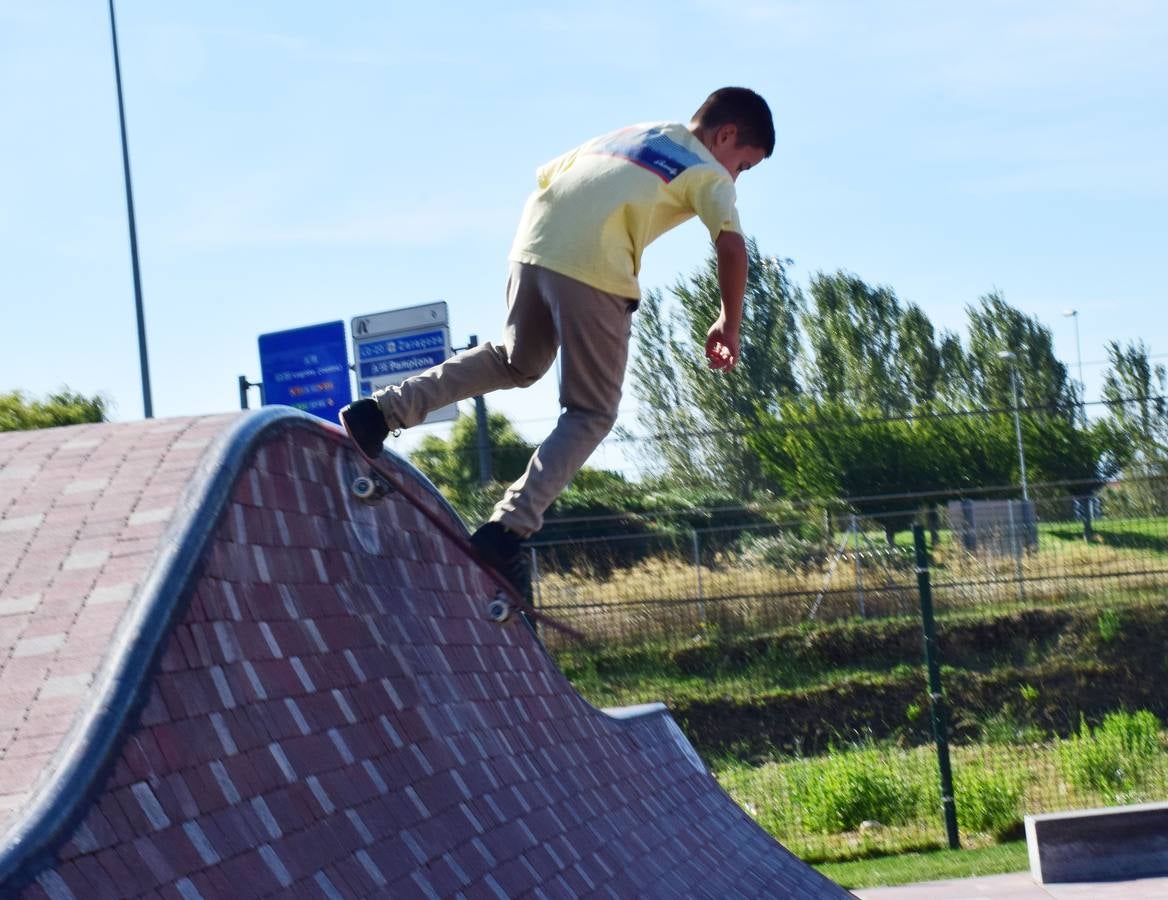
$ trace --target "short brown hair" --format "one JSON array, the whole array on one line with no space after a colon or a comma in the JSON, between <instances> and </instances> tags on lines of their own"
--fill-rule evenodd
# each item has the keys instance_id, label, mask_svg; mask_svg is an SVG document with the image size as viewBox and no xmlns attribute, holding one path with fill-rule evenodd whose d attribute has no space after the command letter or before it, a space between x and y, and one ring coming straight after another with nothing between
<instances>
[{"instance_id":1,"label":"short brown hair","mask_svg":"<svg viewBox=\"0 0 1168 900\"><path fill-rule=\"evenodd\" d=\"M724 87L713 92L695 113L691 122L703 129L716 129L724 125L733 124L738 128L738 146L751 146L763 149L767 157L772 155L775 143L775 133L772 115L768 105L762 97L750 89L739 87Z\"/></svg>"}]
</instances>

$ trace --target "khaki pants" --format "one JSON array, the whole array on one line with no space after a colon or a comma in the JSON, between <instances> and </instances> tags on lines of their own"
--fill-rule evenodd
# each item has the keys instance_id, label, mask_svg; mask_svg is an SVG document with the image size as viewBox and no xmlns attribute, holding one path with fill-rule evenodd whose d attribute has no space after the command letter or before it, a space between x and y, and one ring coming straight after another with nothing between
<instances>
[{"instance_id":1,"label":"khaki pants","mask_svg":"<svg viewBox=\"0 0 1168 900\"><path fill-rule=\"evenodd\" d=\"M636 301L597 290L583 283L541 267L512 262L507 287L508 314L501 347L488 342L458 355L427 371L374 394L390 427L408 427L421 423L429 411L460 400L501 389L530 386L552 365L558 348L561 352L560 416L554 430L535 451L524 474L508 488L490 518L525 537L542 527L543 514L612 428L618 410Z\"/></svg>"}]
</instances>

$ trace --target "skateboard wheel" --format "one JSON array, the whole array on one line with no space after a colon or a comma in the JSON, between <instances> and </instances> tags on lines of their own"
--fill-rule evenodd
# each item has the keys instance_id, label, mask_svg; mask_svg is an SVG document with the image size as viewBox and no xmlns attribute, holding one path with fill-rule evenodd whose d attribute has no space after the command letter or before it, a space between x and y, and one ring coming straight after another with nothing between
<instances>
[{"instance_id":1,"label":"skateboard wheel","mask_svg":"<svg viewBox=\"0 0 1168 900\"><path fill-rule=\"evenodd\" d=\"M510 604L504 599L497 597L488 604L488 614L491 620L500 623L507 621L510 618L511 610Z\"/></svg>"}]
</instances>

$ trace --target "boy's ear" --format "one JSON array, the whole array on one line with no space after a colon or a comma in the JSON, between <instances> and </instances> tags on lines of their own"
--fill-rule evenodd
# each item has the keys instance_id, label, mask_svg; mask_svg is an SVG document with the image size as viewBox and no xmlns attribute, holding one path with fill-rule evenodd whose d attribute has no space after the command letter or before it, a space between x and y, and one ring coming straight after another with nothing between
<instances>
[{"instance_id":1,"label":"boy's ear","mask_svg":"<svg viewBox=\"0 0 1168 900\"><path fill-rule=\"evenodd\" d=\"M718 127L714 135L715 144L719 146L736 146L737 142L738 132L737 125L733 123L727 123Z\"/></svg>"}]
</instances>

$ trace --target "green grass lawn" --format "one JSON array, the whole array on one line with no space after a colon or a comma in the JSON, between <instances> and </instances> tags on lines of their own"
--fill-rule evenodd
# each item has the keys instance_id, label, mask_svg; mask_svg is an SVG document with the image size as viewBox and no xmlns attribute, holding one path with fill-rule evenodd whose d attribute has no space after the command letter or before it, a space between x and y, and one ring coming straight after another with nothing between
<instances>
[{"instance_id":1,"label":"green grass lawn","mask_svg":"<svg viewBox=\"0 0 1168 900\"><path fill-rule=\"evenodd\" d=\"M846 862L822 863L815 866L823 874L849 889L896 885L1025 871L1029 868L1026 844L1023 840L981 848L957 850L940 850L922 853L914 852Z\"/></svg>"},{"instance_id":2,"label":"green grass lawn","mask_svg":"<svg viewBox=\"0 0 1168 900\"><path fill-rule=\"evenodd\" d=\"M1161 556L1168 555L1168 518L1105 518L1094 521L1095 546L1144 550ZM1085 542L1082 522L1040 522L1038 523L1039 549L1056 549L1067 542ZM897 533L895 540L896 547L910 551L913 546L912 531L902 531ZM944 528L937 532L939 540L936 546L942 548L954 545L952 530ZM884 544L884 532L865 532L867 539L875 544Z\"/></svg>"}]
</instances>

